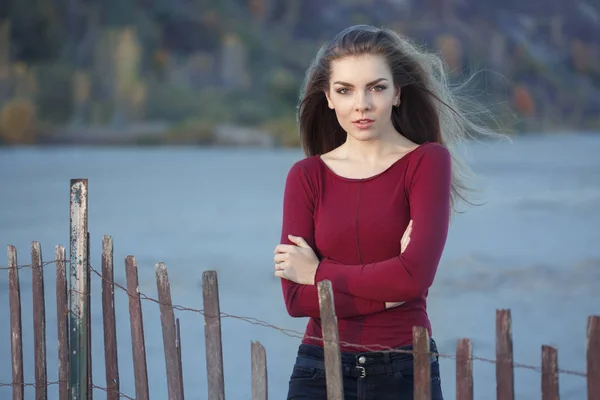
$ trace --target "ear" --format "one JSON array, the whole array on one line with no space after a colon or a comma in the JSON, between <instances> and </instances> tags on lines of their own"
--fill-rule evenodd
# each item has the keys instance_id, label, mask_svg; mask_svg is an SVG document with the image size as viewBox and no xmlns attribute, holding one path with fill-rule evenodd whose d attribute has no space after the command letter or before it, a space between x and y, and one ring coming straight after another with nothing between
<instances>
[{"instance_id":1,"label":"ear","mask_svg":"<svg viewBox=\"0 0 600 400\"><path fill-rule=\"evenodd\" d=\"M329 95L329 91L327 90L324 91L324 92L328 105L329 108L333 110L334 108L333 103Z\"/></svg>"},{"instance_id":2,"label":"ear","mask_svg":"<svg viewBox=\"0 0 600 400\"><path fill-rule=\"evenodd\" d=\"M396 105L400 105L401 99L401 89L399 86L395 88L394 103Z\"/></svg>"}]
</instances>

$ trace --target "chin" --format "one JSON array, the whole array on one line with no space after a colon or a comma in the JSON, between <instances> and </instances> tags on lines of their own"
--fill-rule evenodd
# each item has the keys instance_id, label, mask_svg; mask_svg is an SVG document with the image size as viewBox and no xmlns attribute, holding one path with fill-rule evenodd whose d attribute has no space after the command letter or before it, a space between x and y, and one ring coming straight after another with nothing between
<instances>
[{"instance_id":1,"label":"chin","mask_svg":"<svg viewBox=\"0 0 600 400\"><path fill-rule=\"evenodd\" d=\"M359 141L366 141L375 140L379 138L380 136L378 132L373 130L358 130L354 129L347 131L348 135L352 137L352 139Z\"/></svg>"}]
</instances>

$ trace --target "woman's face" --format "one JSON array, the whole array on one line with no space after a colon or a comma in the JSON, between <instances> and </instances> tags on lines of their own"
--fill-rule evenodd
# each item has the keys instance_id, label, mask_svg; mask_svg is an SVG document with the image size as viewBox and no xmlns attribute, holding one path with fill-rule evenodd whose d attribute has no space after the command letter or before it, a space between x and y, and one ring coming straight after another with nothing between
<instances>
[{"instance_id":1,"label":"woman's face","mask_svg":"<svg viewBox=\"0 0 600 400\"><path fill-rule=\"evenodd\" d=\"M329 107L333 109L342 128L354 139L362 141L380 138L384 135L395 132L391 120L392 107L399 102L400 91L394 88L392 73L386 61L382 56L368 55L349 56L333 61L331 68L331 77L326 95Z\"/></svg>"}]
</instances>

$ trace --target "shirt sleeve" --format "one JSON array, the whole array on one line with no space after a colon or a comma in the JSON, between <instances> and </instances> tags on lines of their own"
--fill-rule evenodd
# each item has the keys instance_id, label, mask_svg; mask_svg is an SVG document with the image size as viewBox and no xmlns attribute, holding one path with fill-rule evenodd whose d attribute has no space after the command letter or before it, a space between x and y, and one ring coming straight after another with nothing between
<instances>
[{"instance_id":1,"label":"shirt sleeve","mask_svg":"<svg viewBox=\"0 0 600 400\"><path fill-rule=\"evenodd\" d=\"M413 300L425 294L433 282L448 234L451 206L450 201L451 179L451 157L447 149L440 145L435 145L423 152L412 173L409 169L407 187L411 218L413 222L411 237L406 250L398 256L378 262L359 265L344 265L330 259L321 260L314 281L330 280L334 289L356 296L381 301L396 302Z\"/></svg>"},{"instance_id":2,"label":"shirt sleeve","mask_svg":"<svg viewBox=\"0 0 600 400\"><path fill-rule=\"evenodd\" d=\"M319 257L315 244L313 214L315 197L306 173L301 165L296 164L291 167L286 180L283 204L283 217L281 239L281 243L288 244L293 244L288 238L288 234L303 237ZM283 295L288 313L293 317L309 317L320 318L320 310L318 296L318 289L316 285L302 285L283 278L281 280ZM335 313L340 318L348 318L375 313L385 310L385 302L361 298L333 289Z\"/></svg>"}]
</instances>

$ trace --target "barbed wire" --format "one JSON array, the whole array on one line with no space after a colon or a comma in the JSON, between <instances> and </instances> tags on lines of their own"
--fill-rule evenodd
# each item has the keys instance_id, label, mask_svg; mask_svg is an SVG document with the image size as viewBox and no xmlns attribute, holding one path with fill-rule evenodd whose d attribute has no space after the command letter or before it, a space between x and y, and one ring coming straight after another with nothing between
<instances>
[{"instance_id":1,"label":"barbed wire","mask_svg":"<svg viewBox=\"0 0 600 400\"><path fill-rule=\"evenodd\" d=\"M99 385L92 384L92 388L95 389L101 390L107 393L109 393L109 390L114 393L115 389L113 389L97 386ZM118 394L120 398L123 398L131 400L136 400L136 398L130 396L123 393L119 391L117 391Z\"/></svg>"},{"instance_id":2,"label":"barbed wire","mask_svg":"<svg viewBox=\"0 0 600 400\"><path fill-rule=\"evenodd\" d=\"M46 383L42 385L38 385L35 383L22 383L24 384L18 383L0 383L0 387L18 386L31 387L37 388L40 386L48 386L57 385L64 382L65 381L53 381L51 382L46 382Z\"/></svg>"},{"instance_id":3,"label":"barbed wire","mask_svg":"<svg viewBox=\"0 0 600 400\"><path fill-rule=\"evenodd\" d=\"M106 278L98 271L90 265L88 269L103 280L123 291L130 297L143 300L170 307L174 310L185 312L190 312L202 315L206 315L203 309L193 308L175 304L164 303L157 299L147 295L136 288L136 292L132 293L125 286L114 281ZM268 322L257 318L246 316L241 316L227 313L220 311L220 317L239 320L247 323L279 331L289 337L301 339L306 339L324 343L323 338L311 336L299 331L292 329L279 327ZM414 354L412 350L399 349L380 344L363 345L339 340L339 344L344 347L353 348L367 352L380 352L384 351L389 352L409 354ZM518 368L532 370L541 373L543 369L539 366L526 364L512 361L513 368ZM558 368L558 373L562 374L587 378L587 373L569 369ZM472 355L468 360L477 361L493 364L499 363L494 359ZM431 355L443 358L456 360L456 354L446 354L438 352L430 352ZM61 261L69 264L70 260L61 260L57 259L46 262L42 262L41 266L52 264ZM16 265L16 269L33 268L32 264ZM75 292L81 295L88 296L92 294L85 293L69 288L69 292ZM0 270L8 270L13 267L0 267ZM0 386L13 385L11 384L0 384ZM98 389L104 390L106 388L96 387ZM67 309L65 313L70 313L71 311Z\"/></svg>"},{"instance_id":4,"label":"barbed wire","mask_svg":"<svg viewBox=\"0 0 600 400\"><path fill-rule=\"evenodd\" d=\"M71 260L67 260L55 259L50 261L42 262L39 267L42 268L47 265L52 264L54 264L60 261L61 262L69 263L70 261ZM35 269L35 267L31 264L21 264L23 265L18 265L16 266L17 270L22 270L20 269L28 268ZM0 271L1 270L9 271L12 267L8 266L9 267L0 267Z\"/></svg>"}]
</instances>

